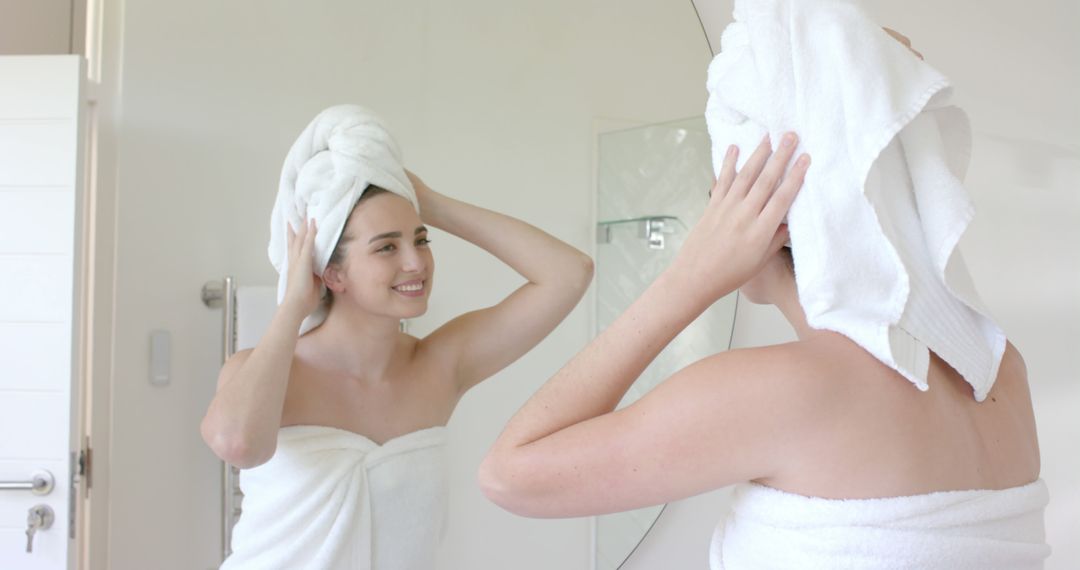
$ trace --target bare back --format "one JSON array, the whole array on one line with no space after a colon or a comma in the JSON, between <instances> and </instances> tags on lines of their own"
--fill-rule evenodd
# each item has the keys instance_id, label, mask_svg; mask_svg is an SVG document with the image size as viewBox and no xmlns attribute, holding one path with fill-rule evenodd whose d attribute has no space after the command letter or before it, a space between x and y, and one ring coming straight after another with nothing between
<instances>
[{"instance_id":1,"label":"bare back","mask_svg":"<svg viewBox=\"0 0 1080 570\"><path fill-rule=\"evenodd\" d=\"M929 392L918 391L911 383L841 335L828 335L804 342L797 350L814 361L805 368L807 388L822 393L817 424L799 431L783 460L780 474L757 481L792 493L829 498L867 498L914 495L946 490L1001 489L1028 484L1039 476L1040 460L1025 364L1016 348L1008 344L995 385L984 402L975 402L969 384L937 356L932 354L929 373Z\"/></svg>"}]
</instances>

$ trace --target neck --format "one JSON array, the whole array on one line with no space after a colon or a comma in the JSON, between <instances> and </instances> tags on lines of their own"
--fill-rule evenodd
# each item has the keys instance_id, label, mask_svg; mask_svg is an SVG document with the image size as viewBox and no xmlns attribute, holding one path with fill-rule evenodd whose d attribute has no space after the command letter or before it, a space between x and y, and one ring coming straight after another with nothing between
<instances>
[{"instance_id":1,"label":"neck","mask_svg":"<svg viewBox=\"0 0 1080 570\"><path fill-rule=\"evenodd\" d=\"M797 288L794 276L790 276L777 286L773 303L781 312L794 329L799 340L804 341L822 334L824 331L814 329L808 325L805 312L799 301Z\"/></svg>"},{"instance_id":2,"label":"neck","mask_svg":"<svg viewBox=\"0 0 1080 570\"><path fill-rule=\"evenodd\" d=\"M323 364L345 373L352 377L374 381L383 380L395 360L399 338L399 319L380 315L375 315L361 310L346 299L337 299L324 322L306 336L310 338L310 354Z\"/></svg>"}]
</instances>

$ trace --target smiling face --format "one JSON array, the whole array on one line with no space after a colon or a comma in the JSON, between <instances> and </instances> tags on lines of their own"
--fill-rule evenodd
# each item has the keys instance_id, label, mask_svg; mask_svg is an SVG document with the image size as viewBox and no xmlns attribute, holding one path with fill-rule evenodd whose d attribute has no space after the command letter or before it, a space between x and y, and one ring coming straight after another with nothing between
<instances>
[{"instance_id":1,"label":"smiling face","mask_svg":"<svg viewBox=\"0 0 1080 570\"><path fill-rule=\"evenodd\" d=\"M406 199L386 191L368 192L351 213L330 263L324 273L324 280L334 296L334 305L345 303L353 305L365 312L399 319L417 317L425 312L431 288L434 262L427 238L427 230L413 207Z\"/></svg>"}]
</instances>

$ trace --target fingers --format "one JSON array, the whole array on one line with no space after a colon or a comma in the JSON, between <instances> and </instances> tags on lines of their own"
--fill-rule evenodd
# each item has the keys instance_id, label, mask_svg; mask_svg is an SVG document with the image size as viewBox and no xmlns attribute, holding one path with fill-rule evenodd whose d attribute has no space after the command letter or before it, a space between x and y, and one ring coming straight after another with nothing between
<instances>
[{"instance_id":1,"label":"fingers","mask_svg":"<svg viewBox=\"0 0 1080 570\"><path fill-rule=\"evenodd\" d=\"M771 194L760 213L760 219L768 227L775 227L780 224L787 213L801 188L807 171L810 165L810 158L809 154L803 154L796 161L779 187Z\"/></svg>"},{"instance_id":2,"label":"fingers","mask_svg":"<svg viewBox=\"0 0 1080 570\"><path fill-rule=\"evenodd\" d=\"M740 206L736 209L755 220L751 225L762 239L781 240L779 244L770 244L771 250L778 249L788 239L786 225L777 230L801 188L810 164L810 155L802 154L789 169L787 168L798 146L798 137L793 133L786 133L775 153L771 150L767 136L739 172L735 170L738 153L736 146L729 147L711 195L710 205L722 201L732 206ZM726 210L733 216L737 210L718 206L717 213Z\"/></svg>"},{"instance_id":3,"label":"fingers","mask_svg":"<svg viewBox=\"0 0 1080 570\"><path fill-rule=\"evenodd\" d=\"M795 134L789 132L782 136L778 149L768 160L761 173L753 183L747 195L748 206L755 212L760 212L769 199L784 173L798 144L798 138Z\"/></svg>"},{"instance_id":4,"label":"fingers","mask_svg":"<svg viewBox=\"0 0 1080 570\"><path fill-rule=\"evenodd\" d=\"M736 174L734 179L727 192L728 195L740 198L746 195L750 188L761 173L772 151L768 134L766 134L762 141L754 152L747 160L740 171Z\"/></svg>"},{"instance_id":5,"label":"fingers","mask_svg":"<svg viewBox=\"0 0 1080 570\"><path fill-rule=\"evenodd\" d=\"M717 179L709 194L710 201L718 201L723 199L736 176L736 165L739 152L738 147L734 145L730 145L727 150Z\"/></svg>"},{"instance_id":6,"label":"fingers","mask_svg":"<svg viewBox=\"0 0 1080 570\"><path fill-rule=\"evenodd\" d=\"M789 232L787 224L781 224L775 231L768 250L767 250L770 255L780 250L787 242L790 238Z\"/></svg>"},{"instance_id":7,"label":"fingers","mask_svg":"<svg viewBox=\"0 0 1080 570\"><path fill-rule=\"evenodd\" d=\"M911 48L911 42L909 38L903 34L893 29L886 27L881 28L888 33L892 37L907 47Z\"/></svg>"},{"instance_id":8,"label":"fingers","mask_svg":"<svg viewBox=\"0 0 1080 570\"><path fill-rule=\"evenodd\" d=\"M308 231L308 225L306 220L305 220L299 224L295 239L298 251L302 248L307 239Z\"/></svg>"},{"instance_id":9,"label":"fingers","mask_svg":"<svg viewBox=\"0 0 1080 570\"><path fill-rule=\"evenodd\" d=\"M306 240L307 234L307 225L302 223L297 230L293 230L293 246L290 252L291 259L295 259L300 253Z\"/></svg>"},{"instance_id":10,"label":"fingers","mask_svg":"<svg viewBox=\"0 0 1080 570\"><path fill-rule=\"evenodd\" d=\"M290 261L299 258L311 258L314 247L314 243L317 232L317 225L314 219L310 219L300 226L299 231L294 231L290 223L286 222L287 236L287 246Z\"/></svg>"},{"instance_id":11,"label":"fingers","mask_svg":"<svg viewBox=\"0 0 1080 570\"><path fill-rule=\"evenodd\" d=\"M314 219L310 219L307 225L305 239L300 253L303 258L311 260L315 238L317 231L317 225Z\"/></svg>"},{"instance_id":12,"label":"fingers","mask_svg":"<svg viewBox=\"0 0 1080 570\"><path fill-rule=\"evenodd\" d=\"M913 48L910 39L906 36L895 30L885 27L881 28L893 38L906 47L921 60L923 60L925 56Z\"/></svg>"}]
</instances>

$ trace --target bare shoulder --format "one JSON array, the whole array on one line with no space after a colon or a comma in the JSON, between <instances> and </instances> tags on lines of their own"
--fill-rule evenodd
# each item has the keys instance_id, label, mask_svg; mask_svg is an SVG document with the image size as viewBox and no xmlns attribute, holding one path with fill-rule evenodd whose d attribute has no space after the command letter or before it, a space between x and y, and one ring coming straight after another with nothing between
<instances>
[{"instance_id":1,"label":"bare shoulder","mask_svg":"<svg viewBox=\"0 0 1080 570\"><path fill-rule=\"evenodd\" d=\"M1011 342L1007 342L994 384L985 401L994 404L1003 404L1012 406L1016 415L1025 419L1024 424L1027 430L1034 434L1034 412L1032 408L1032 399L1027 366L1020 351Z\"/></svg>"},{"instance_id":2,"label":"bare shoulder","mask_svg":"<svg viewBox=\"0 0 1080 570\"><path fill-rule=\"evenodd\" d=\"M458 347L454 342L452 336L445 333L441 328L423 337L417 337L404 332L399 337L399 350L403 350L415 362L425 364L432 364L439 367L452 366Z\"/></svg>"},{"instance_id":3,"label":"bare shoulder","mask_svg":"<svg viewBox=\"0 0 1080 570\"><path fill-rule=\"evenodd\" d=\"M836 379L855 362L868 355L860 349L852 350L851 344L830 336L807 341L796 341L775 345L730 351L731 364L740 369L747 369L745 373L760 380L804 396L808 393L816 394L837 389Z\"/></svg>"},{"instance_id":4,"label":"bare shoulder","mask_svg":"<svg viewBox=\"0 0 1080 570\"><path fill-rule=\"evenodd\" d=\"M400 333L398 339L398 352L404 356L413 379L440 386L454 386L458 350L457 346L434 334L423 337L418 337L405 333Z\"/></svg>"},{"instance_id":5,"label":"bare shoulder","mask_svg":"<svg viewBox=\"0 0 1080 570\"><path fill-rule=\"evenodd\" d=\"M833 349L799 341L791 343L725 351L703 359L678 372L636 403L614 414L623 421L611 431L623 438L651 441L659 437L682 442L693 441L695 453L686 452L687 444L679 445L667 458L670 464L698 474L694 482L682 487L698 492L742 481L771 477L782 471L790 457L820 438L822 433L842 411L847 397L842 387L830 381L836 355ZM650 422L639 421L642 416L651 418ZM712 459L693 459L700 456Z\"/></svg>"},{"instance_id":6,"label":"bare shoulder","mask_svg":"<svg viewBox=\"0 0 1080 570\"><path fill-rule=\"evenodd\" d=\"M784 414L771 414L784 421L797 422L809 421L843 404L849 393L843 382L836 379L851 376L843 370L850 365L852 356L860 356L839 342L795 341L788 343L727 351L698 362L704 376L713 378L721 387L721 392L745 402L766 402L775 410Z\"/></svg>"},{"instance_id":7,"label":"bare shoulder","mask_svg":"<svg viewBox=\"0 0 1080 570\"><path fill-rule=\"evenodd\" d=\"M1026 385L1028 378L1028 372L1025 360L1020 352L1014 344L1010 342L1006 342L1006 346L999 369L998 380L1020 382Z\"/></svg>"},{"instance_id":8,"label":"bare shoulder","mask_svg":"<svg viewBox=\"0 0 1080 570\"><path fill-rule=\"evenodd\" d=\"M813 365L818 359L818 355L807 347L804 342L797 341L787 343L757 347L734 349L716 354L703 360L701 364L713 369L717 373L727 377L759 380L769 382L775 381L786 382L797 378L808 365Z\"/></svg>"}]
</instances>

